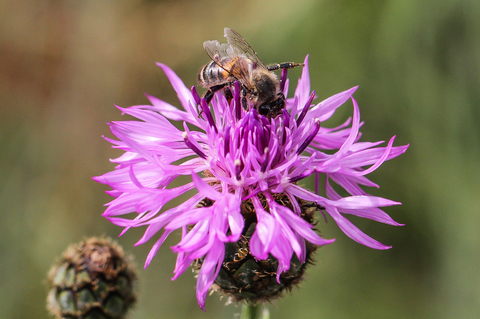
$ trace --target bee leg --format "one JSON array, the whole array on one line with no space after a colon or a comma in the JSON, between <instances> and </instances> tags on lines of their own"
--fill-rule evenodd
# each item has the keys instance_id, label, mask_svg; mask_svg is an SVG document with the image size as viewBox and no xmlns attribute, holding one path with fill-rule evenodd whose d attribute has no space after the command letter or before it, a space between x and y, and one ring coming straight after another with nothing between
<instances>
[{"instance_id":1,"label":"bee leg","mask_svg":"<svg viewBox=\"0 0 480 319\"><path fill-rule=\"evenodd\" d=\"M228 87L232 86L234 84L231 82L226 82L221 84L213 86L208 89L203 96L204 97L208 105L211 101L215 93L224 88L228 89L225 91L225 95L229 103L233 97L231 90ZM198 117L200 117L203 112L203 111L201 108Z\"/></svg>"},{"instance_id":2,"label":"bee leg","mask_svg":"<svg viewBox=\"0 0 480 319\"><path fill-rule=\"evenodd\" d=\"M270 65L266 67L269 71L273 71L281 69L287 69L294 68L300 66L304 66L304 63L285 62L283 63Z\"/></svg>"},{"instance_id":3,"label":"bee leg","mask_svg":"<svg viewBox=\"0 0 480 319\"><path fill-rule=\"evenodd\" d=\"M228 88L225 88L224 94L227 100L228 104L230 104L232 99L233 99L233 95L230 89L231 88L226 87Z\"/></svg>"},{"instance_id":4,"label":"bee leg","mask_svg":"<svg viewBox=\"0 0 480 319\"><path fill-rule=\"evenodd\" d=\"M216 92L222 88L216 88L219 86L213 86L215 87L210 87L205 93L204 97L208 105L210 103L213 98L215 92Z\"/></svg>"},{"instance_id":5,"label":"bee leg","mask_svg":"<svg viewBox=\"0 0 480 319\"><path fill-rule=\"evenodd\" d=\"M205 94L204 97L208 105L210 103L214 95L214 92L213 91L209 89Z\"/></svg>"},{"instance_id":6,"label":"bee leg","mask_svg":"<svg viewBox=\"0 0 480 319\"><path fill-rule=\"evenodd\" d=\"M242 105L245 110L248 110L248 105L246 97L247 91L245 87L243 87L241 91L241 95Z\"/></svg>"},{"instance_id":7,"label":"bee leg","mask_svg":"<svg viewBox=\"0 0 480 319\"><path fill-rule=\"evenodd\" d=\"M281 69L282 71L280 85L280 92L284 91L287 75L287 71L288 69L300 66L304 66L304 64L303 63L285 62L283 63L270 65L266 67L269 71L273 71Z\"/></svg>"},{"instance_id":8,"label":"bee leg","mask_svg":"<svg viewBox=\"0 0 480 319\"><path fill-rule=\"evenodd\" d=\"M211 87L204 93L203 98L205 98L207 105L210 103L214 95L214 93L223 88L223 86L219 85ZM200 118L203 113L203 109L200 107L198 118Z\"/></svg>"},{"instance_id":9,"label":"bee leg","mask_svg":"<svg viewBox=\"0 0 480 319\"><path fill-rule=\"evenodd\" d=\"M248 110L248 105L247 101L245 97L243 97L242 100L242 104L244 109L247 110Z\"/></svg>"},{"instance_id":10,"label":"bee leg","mask_svg":"<svg viewBox=\"0 0 480 319\"><path fill-rule=\"evenodd\" d=\"M204 96L205 99L208 105L210 103L215 93L220 90L224 88L232 85L232 83L230 82L226 82L224 83L210 87L206 92Z\"/></svg>"}]
</instances>

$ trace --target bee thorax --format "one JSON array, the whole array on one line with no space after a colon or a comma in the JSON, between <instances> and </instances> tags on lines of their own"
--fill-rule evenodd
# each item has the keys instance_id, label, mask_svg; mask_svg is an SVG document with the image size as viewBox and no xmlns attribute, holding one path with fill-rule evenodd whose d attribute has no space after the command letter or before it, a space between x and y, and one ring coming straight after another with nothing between
<instances>
[{"instance_id":1,"label":"bee thorax","mask_svg":"<svg viewBox=\"0 0 480 319\"><path fill-rule=\"evenodd\" d=\"M276 97L278 89L278 80L274 74L269 72L259 72L253 77L253 82L257 99L256 98L256 106L273 101Z\"/></svg>"}]
</instances>

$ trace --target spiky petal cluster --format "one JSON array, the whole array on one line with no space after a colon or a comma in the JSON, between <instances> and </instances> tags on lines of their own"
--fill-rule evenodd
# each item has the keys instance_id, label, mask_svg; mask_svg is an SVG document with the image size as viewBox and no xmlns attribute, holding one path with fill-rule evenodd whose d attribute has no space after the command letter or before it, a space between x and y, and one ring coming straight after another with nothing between
<instances>
[{"instance_id":1,"label":"spiky petal cluster","mask_svg":"<svg viewBox=\"0 0 480 319\"><path fill-rule=\"evenodd\" d=\"M350 214L392 225L399 225L379 208L400 203L366 194L360 186L378 187L364 176L385 162L405 152L408 146L393 147L394 136L385 147L378 147L382 142L359 142L361 125L358 105L352 96L356 87L335 95L317 104L312 104L315 94L311 93L307 59L293 98L288 99L283 114L271 120L259 115L254 109L246 111L241 107L238 82L233 90L234 96L230 103L222 94L218 93L210 106L200 98L193 87L190 91L169 67L159 64L168 77L180 100L183 110L148 95L151 104L118 109L142 121L123 121L110 123L111 131L119 140L108 140L116 147L126 152L112 162L119 164L114 170L94 179L113 188L108 193L116 198L109 203L104 216L115 224L126 228L147 226L145 233L137 244L143 244L163 229L163 233L153 246L147 258L146 268L166 238L177 229L181 230L181 241L171 249L178 254L173 280L181 275L195 259L204 258L197 282L197 299L203 310L207 292L217 275L225 255L225 243L239 240L244 227L244 220L240 208L242 201L250 199L256 211L257 227L250 241L251 254L259 259L266 259L269 253L278 259L277 279L282 272L287 272L294 252L301 262L305 262L305 241L318 245L325 245L334 241L321 238L300 215L299 199L311 202L326 211L346 235L362 244L375 249L386 249L390 248L369 237L342 215ZM350 99L353 103L353 117L339 127L325 128L320 125L332 116L337 108ZM163 205L190 191L194 194L181 204L162 211ZM314 176L316 184L315 192L300 187L297 182L310 175ZM276 202L272 194L282 193L288 196L293 206L292 210ZM183 175L190 176L192 181L180 186L172 186L172 181ZM321 173L325 176L326 197L318 195L318 186ZM347 191L351 196L342 197L330 186L332 181ZM198 204L206 197L214 203L207 207ZM177 121L183 123L183 131L171 123ZM268 212L262 204L260 197L268 202ZM136 212L134 219L120 216ZM285 96L288 89L288 81L283 81ZM281 79L287 79L285 71Z\"/></svg>"}]
</instances>

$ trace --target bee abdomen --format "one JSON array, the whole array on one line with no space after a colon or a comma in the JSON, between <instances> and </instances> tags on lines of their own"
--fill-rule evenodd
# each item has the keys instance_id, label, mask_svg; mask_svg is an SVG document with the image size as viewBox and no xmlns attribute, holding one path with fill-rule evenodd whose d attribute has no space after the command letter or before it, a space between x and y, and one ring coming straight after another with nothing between
<instances>
[{"instance_id":1,"label":"bee abdomen","mask_svg":"<svg viewBox=\"0 0 480 319\"><path fill-rule=\"evenodd\" d=\"M200 71L198 75L198 84L204 87L209 87L227 82L229 77L228 72L223 69L217 64L213 61L203 67Z\"/></svg>"}]
</instances>

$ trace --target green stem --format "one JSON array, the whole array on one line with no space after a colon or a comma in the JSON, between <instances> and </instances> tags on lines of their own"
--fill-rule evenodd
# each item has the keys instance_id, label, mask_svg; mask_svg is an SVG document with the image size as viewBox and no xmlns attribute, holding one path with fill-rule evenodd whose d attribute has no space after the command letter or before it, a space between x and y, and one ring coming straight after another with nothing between
<instances>
[{"instance_id":1,"label":"green stem","mask_svg":"<svg viewBox=\"0 0 480 319\"><path fill-rule=\"evenodd\" d=\"M268 309L259 304L255 305L254 305L250 303L242 305L242 309L240 319L270 319L270 317Z\"/></svg>"}]
</instances>

